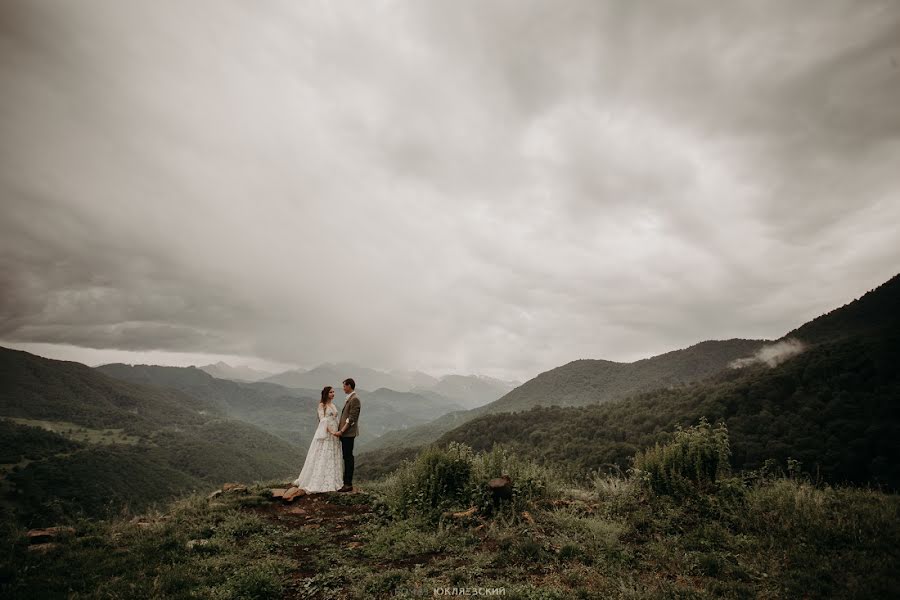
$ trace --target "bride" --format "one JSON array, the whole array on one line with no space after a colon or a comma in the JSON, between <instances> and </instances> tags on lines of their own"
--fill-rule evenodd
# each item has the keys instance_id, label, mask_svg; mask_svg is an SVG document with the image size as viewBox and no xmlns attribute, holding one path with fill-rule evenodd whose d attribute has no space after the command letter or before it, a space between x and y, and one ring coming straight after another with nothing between
<instances>
[{"instance_id":1,"label":"bride","mask_svg":"<svg viewBox=\"0 0 900 600\"><path fill-rule=\"evenodd\" d=\"M293 485L304 490L309 493L336 491L343 486L343 461L340 438L332 434L338 431L337 410L333 403L335 392L331 386L326 386L322 391L319 405L317 410L319 422L311 443L303 466L298 478L293 481Z\"/></svg>"}]
</instances>

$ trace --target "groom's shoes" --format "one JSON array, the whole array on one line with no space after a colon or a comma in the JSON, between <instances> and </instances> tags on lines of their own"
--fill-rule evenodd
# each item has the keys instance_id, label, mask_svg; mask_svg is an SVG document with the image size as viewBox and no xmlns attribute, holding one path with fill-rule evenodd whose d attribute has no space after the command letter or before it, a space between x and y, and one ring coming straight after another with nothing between
<instances>
[{"instance_id":1,"label":"groom's shoes","mask_svg":"<svg viewBox=\"0 0 900 600\"><path fill-rule=\"evenodd\" d=\"M353 490L352 486L345 485L339 489L338 492L341 493L351 492Z\"/></svg>"}]
</instances>

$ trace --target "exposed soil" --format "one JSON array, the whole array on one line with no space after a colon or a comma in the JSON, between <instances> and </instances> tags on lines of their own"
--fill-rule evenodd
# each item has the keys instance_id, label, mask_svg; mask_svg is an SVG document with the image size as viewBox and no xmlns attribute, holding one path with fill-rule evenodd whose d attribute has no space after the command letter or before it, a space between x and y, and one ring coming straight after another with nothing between
<instances>
[{"instance_id":1,"label":"exposed soil","mask_svg":"<svg viewBox=\"0 0 900 600\"><path fill-rule=\"evenodd\" d=\"M363 546L357 529L372 516L371 506L364 502L350 503L348 496L355 496L361 492L355 489L348 493L328 492L299 496L289 503L276 498L268 505L248 507L246 509L276 523L280 526L292 529L317 530L321 541L307 546L297 546L294 550L294 557L298 566L296 571L291 574L293 584L285 595L289 598L296 597L296 589L302 580L313 577L319 573L321 563L317 559L323 547L342 547L349 551L355 551Z\"/></svg>"},{"instance_id":2,"label":"exposed soil","mask_svg":"<svg viewBox=\"0 0 900 600\"><path fill-rule=\"evenodd\" d=\"M315 543L308 545L298 545L292 550L297 569L291 574L291 583L286 591L285 598L309 597L310 591L305 586L309 579L318 575L329 563L328 553L332 553L338 548L354 557L356 564L367 564L375 571L394 569L410 569L420 565L429 565L448 557L444 552L427 552L395 559L375 558L365 555L365 541L360 531L361 526L375 517L366 495L361 489L348 493L329 492L299 496L289 502L276 498L266 505L246 506L245 510L255 513L283 527L308 531L316 531L319 537ZM494 540L484 539L479 548L488 550L497 546ZM456 566L464 566L467 561L461 558Z\"/></svg>"}]
</instances>

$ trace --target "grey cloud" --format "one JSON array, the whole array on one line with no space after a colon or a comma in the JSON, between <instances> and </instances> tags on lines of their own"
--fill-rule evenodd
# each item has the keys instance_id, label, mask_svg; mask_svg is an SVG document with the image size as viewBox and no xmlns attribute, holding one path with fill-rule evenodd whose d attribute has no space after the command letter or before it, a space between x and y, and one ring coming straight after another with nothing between
<instances>
[{"instance_id":1,"label":"grey cloud","mask_svg":"<svg viewBox=\"0 0 900 600\"><path fill-rule=\"evenodd\" d=\"M299 4L291 2L123 3L101 0L79 3L16 0L0 5L0 202L0 341L220 355L296 364L353 361L383 368L474 371L521 379L575 358L635 359L709 338L779 336L805 320L849 300L895 274L900 114L895 107L900 91L900 8L888 1L773 2L414 2Z\"/></svg>"}]
</instances>

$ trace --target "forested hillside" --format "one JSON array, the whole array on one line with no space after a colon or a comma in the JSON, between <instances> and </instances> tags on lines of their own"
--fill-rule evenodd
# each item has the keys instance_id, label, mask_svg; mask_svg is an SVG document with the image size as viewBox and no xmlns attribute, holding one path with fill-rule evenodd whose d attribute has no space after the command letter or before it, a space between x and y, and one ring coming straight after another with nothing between
<instances>
[{"instance_id":1,"label":"forested hillside","mask_svg":"<svg viewBox=\"0 0 900 600\"><path fill-rule=\"evenodd\" d=\"M228 417L244 421L305 449L311 440L316 424L316 407L319 400L319 392L312 390L285 388L279 385L264 383L247 383L215 378L204 371L194 367L171 367L148 365L107 364L97 368L101 373L129 382L176 390L184 394L213 405Z\"/></svg>"},{"instance_id":2,"label":"forested hillside","mask_svg":"<svg viewBox=\"0 0 900 600\"><path fill-rule=\"evenodd\" d=\"M308 447L317 422L316 408L320 397L320 390L289 388L269 382L249 383L218 379L200 369L146 365L109 364L97 368L102 372L125 381L173 389L216 406L229 417L247 422L300 447L305 451ZM462 406L438 394L426 395L381 388L374 391L360 390L365 412L360 438L363 443L392 429L410 427L428 422L448 412L461 410ZM338 389L335 402L339 408L343 406L343 393ZM330 381L325 378L323 386Z\"/></svg>"},{"instance_id":3,"label":"forested hillside","mask_svg":"<svg viewBox=\"0 0 900 600\"><path fill-rule=\"evenodd\" d=\"M764 345L765 341L733 339L725 341L705 341L689 347L631 363L620 363L603 360L578 360L539 375L486 407L490 413L511 412L528 409L534 406L581 406L600 403L640 392L678 385L703 379L723 370L734 360L751 355Z\"/></svg>"},{"instance_id":4,"label":"forested hillside","mask_svg":"<svg viewBox=\"0 0 900 600\"><path fill-rule=\"evenodd\" d=\"M227 419L221 409L208 401L172 390L133 384L114 379L81 364L46 359L23 352L0 348L0 417L3 440L3 516L34 524L60 520L74 514L97 516L117 511L126 504L135 510L189 490L214 486L230 479L252 480L263 477L282 477L299 469L303 455L297 448L249 424Z\"/></svg>"},{"instance_id":5,"label":"forested hillside","mask_svg":"<svg viewBox=\"0 0 900 600\"><path fill-rule=\"evenodd\" d=\"M483 415L525 410L535 406L582 406L609 401L636 393L700 380L727 368L732 361L751 355L765 345L764 341L735 339L724 341L706 341L690 347L631 363L620 363L603 360L577 360L541 374L506 394L498 400L471 410L451 413L431 422L402 430L388 432L380 438L364 445L367 451L417 446L435 441L442 435L463 424Z\"/></svg>"},{"instance_id":6,"label":"forested hillside","mask_svg":"<svg viewBox=\"0 0 900 600\"><path fill-rule=\"evenodd\" d=\"M861 335L865 335L877 337L885 331L896 329L900 324L900 274L856 300L816 318L787 334L784 338L796 338L806 342L813 343Z\"/></svg>"},{"instance_id":7,"label":"forested hillside","mask_svg":"<svg viewBox=\"0 0 900 600\"><path fill-rule=\"evenodd\" d=\"M497 442L508 444L518 453L558 465L576 475L598 468L626 468L636 451L666 439L674 425L689 426L705 415L710 421L725 420L731 435L734 467L757 468L766 458L800 460L805 471L832 482L877 483L896 490L900 485L900 451L895 440L900 439L900 328L895 311L900 302L897 277L862 298L788 334L806 343L806 350L773 368L762 363L737 369L729 368L710 379L693 384L664 388L612 402L585 407L543 407L511 414L481 416L441 436L438 445L459 440L481 450ZM389 470L406 455L394 449L368 454L362 472L375 475Z\"/></svg>"}]
</instances>

